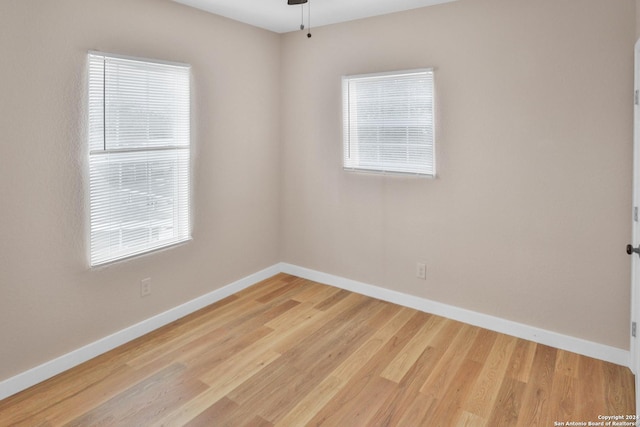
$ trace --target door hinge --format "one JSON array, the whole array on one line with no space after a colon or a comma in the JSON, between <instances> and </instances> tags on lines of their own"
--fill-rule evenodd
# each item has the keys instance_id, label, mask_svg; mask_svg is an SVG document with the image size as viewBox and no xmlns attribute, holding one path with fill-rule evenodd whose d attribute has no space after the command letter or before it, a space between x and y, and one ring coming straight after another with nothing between
<instances>
[{"instance_id":1,"label":"door hinge","mask_svg":"<svg viewBox=\"0 0 640 427\"><path fill-rule=\"evenodd\" d=\"M636 332L637 326L636 322L632 322L631 332L632 336L632 337L636 337Z\"/></svg>"},{"instance_id":2,"label":"door hinge","mask_svg":"<svg viewBox=\"0 0 640 427\"><path fill-rule=\"evenodd\" d=\"M636 222L638 222L638 207L634 207L633 214L633 220Z\"/></svg>"},{"instance_id":3,"label":"door hinge","mask_svg":"<svg viewBox=\"0 0 640 427\"><path fill-rule=\"evenodd\" d=\"M640 105L640 99L639 90L635 90L634 95L634 104L636 105Z\"/></svg>"}]
</instances>

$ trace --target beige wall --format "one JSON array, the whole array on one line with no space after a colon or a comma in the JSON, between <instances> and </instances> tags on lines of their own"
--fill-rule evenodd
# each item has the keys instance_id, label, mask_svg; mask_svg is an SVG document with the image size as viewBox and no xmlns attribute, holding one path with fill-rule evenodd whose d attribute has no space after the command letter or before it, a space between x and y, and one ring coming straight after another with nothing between
<instances>
[{"instance_id":1,"label":"beige wall","mask_svg":"<svg viewBox=\"0 0 640 427\"><path fill-rule=\"evenodd\" d=\"M283 261L627 350L629 344L630 261L623 249L630 236L633 60L635 1L584 0L564 1L461 0L450 4L315 29L311 40L296 32L283 36L283 104L282 243ZM437 180L347 173L341 169L341 75L435 66L437 101ZM419 259L427 262L427 281L415 279L415 264Z\"/></svg>"},{"instance_id":2,"label":"beige wall","mask_svg":"<svg viewBox=\"0 0 640 427\"><path fill-rule=\"evenodd\" d=\"M0 5L0 196L0 381L278 262L279 180L279 37L275 34L191 9L166 0L1 0ZM88 49L191 63L193 78L193 137L194 159L193 188L193 241L180 247L94 271L87 269L85 172L86 162L86 89L85 63ZM152 277L152 296L139 297L139 280Z\"/></svg>"},{"instance_id":3,"label":"beige wall","mask_svg":"<svg viewBox=\"0 0 640 427\"><path fill-rule=\"evenodd\" d=\"M640 36L640 0L635 0L636 14L636 41Z\"/></svg>"}]
</instances>

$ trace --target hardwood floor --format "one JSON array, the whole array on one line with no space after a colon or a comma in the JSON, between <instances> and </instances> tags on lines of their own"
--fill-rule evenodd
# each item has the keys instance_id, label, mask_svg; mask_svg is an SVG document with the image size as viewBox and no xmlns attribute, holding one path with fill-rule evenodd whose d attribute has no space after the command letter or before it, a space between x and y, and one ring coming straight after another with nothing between
<instances>
[{"instance_id":1,"label":"hardwood floor","mask_svg":"<svg viewBox=\"0 0 640 427\"><path fill-rule=\"evenodd\" d=\"M300 426L304 425L357 426L554 426L566 421L595 422L603 415L629 415L635 413L634 378L627 368L526 341L291 276L280 274L23 392L0 402L0 425L23 426L150 426Z\"/></svg>"}]
</instances>

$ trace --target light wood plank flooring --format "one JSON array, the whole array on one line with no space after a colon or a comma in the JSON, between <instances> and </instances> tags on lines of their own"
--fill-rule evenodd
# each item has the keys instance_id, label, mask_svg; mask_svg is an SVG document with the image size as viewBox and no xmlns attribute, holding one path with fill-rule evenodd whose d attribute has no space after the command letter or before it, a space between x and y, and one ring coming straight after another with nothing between
<instances>
[{"instance_id":1,"label":"light wood plank flooring","mask_svg":"<svg viewBox=\"0 0 640 427\"><path fill-rule=\"evenodd\" d=\"M635 414L633 377L629 369L526 341L291 276L280 274L8 399L0 402L0 426L149 426L288 426L321 425L346 427L361 426L553 426L566 421L598 421L598 416Z\"/></svg>"}]
</instances>

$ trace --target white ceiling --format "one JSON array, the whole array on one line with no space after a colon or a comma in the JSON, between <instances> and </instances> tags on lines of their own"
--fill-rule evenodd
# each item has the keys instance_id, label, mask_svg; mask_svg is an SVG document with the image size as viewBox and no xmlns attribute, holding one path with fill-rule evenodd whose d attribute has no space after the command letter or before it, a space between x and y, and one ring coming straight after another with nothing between
<instances>
[{"instance_id":1,"label":"white ceiling","mask_svg":"<svg viewBox=\"0 0 640 427\"><path fill-rule=\"evenodd\" d=\"M280 33L299 30L301 15L301 6L289 6L286 0L172 0L177 2L252 25ZM417 8L448 2L456 0L309 0L311 7L311 25L314 27ZM307 10L308 4L304 6L305 25L307 25Z\"/></svg>"}]
</instances>

